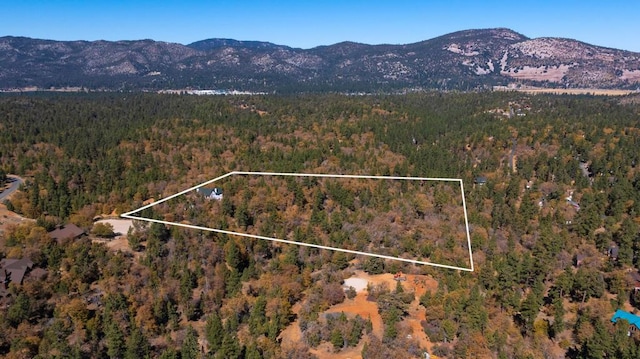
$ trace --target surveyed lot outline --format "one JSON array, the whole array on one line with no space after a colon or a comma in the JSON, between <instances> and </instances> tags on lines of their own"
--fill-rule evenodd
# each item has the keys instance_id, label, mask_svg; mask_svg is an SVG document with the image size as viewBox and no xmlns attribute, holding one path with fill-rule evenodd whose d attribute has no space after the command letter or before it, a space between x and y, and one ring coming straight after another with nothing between
<instances>
[{"instance_id":1,"label":"surveyed lot outline","mask_svg":"<svg viewBox=\"0 0 640 359\"><path fill-rule=\"evenodd\" d=\"M296 173L249 172L244 171L233 171L197 185L157 201L121 215L121 217L131 219L159 223L168 225L240 236L277 242L323 249L367 256L400 261L443 268L473 272L474 270L469 225L464 192L464 187L462 179L446 178L411 177L383 176L351 175ZM133 215L137 213L154 206L203 187L233 175L239 175L303 177L330 178L341 178L364 179L387 180L428 181L455 182L459 182L463 209L466 233L470 267L462 267L438 263L428 262L367 252L295 241L252 234L243 233L188 224L173 222L138 216Z\"/></svg>"}]
</instances>

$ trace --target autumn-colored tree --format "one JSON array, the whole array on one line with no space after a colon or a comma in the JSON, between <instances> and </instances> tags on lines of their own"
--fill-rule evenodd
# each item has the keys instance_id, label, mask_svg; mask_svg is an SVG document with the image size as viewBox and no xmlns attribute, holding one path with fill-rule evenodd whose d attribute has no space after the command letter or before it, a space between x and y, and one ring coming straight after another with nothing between
<instances>
[{"instance_id":1,"label":"autumn-colored tree","mask_svg":"<svg viewBox=\"0 0 640 359\"><path fill-rule=\"evenodd\" d=\"M156 346L149 355L177 359L188 321L217 313L216 331L225 333L209 343L219 357L285 357L292 351L304 358L305 348L287 351L277 339L293 319L291 307L300 302L299 324L308 345L330 344L333 331L351 346L359 340L357 319L322 324L323 310L341 300L337 287L324 294L324 288L340 284L351 261L371 274L403 270L433 276L439 289L420 299L428 310L423 327L440 356L523 357L569 349L566 356L638 358L637 343L624 326L606 322L612 310L605 293L615 295L615 306L628 306L627 269L640 258L634 219L640 211L637 106L631 99L481 92L477 93L423 93L353 97L338 95L200 97L150 94L5 95L0 98L0 168L27 178L26 184L10 200L14 210L37 221L5 226L0 243L0 257L30 259L35 265L22 284L10 283L5 314L0 313L0 356L127 355L138 328ZM202 180L236 168L258 168L301 173L355 173L446 177L458 172L466 186L477 176L487 176L487 184L465 187L474 255L479 274L434 270L292 246L137 221L128 239L133 250L147 248L142 257L124 251L119 254L88 239L52 241L46 232L67 221L89 228L95 216L139 208L144 200L165 198ZM456 262L468 253L452 233L465 230L459 220L460 198L455 187L418 182L264 178L231 175L218 183L226 190L223 201L208 201L190 192L143 211L143 217L235 230L240 228L257 234L367 251L373 247L387 254ZM413 283L402 282L403 292L370 286L369 299L384 307L386 338L367 338L366 357L401 358L421 356L419 348L405 337L403 305ZM509 107L522 110L517 122L500 114ZM124 348L112 345L116 325L125 338ZM614 241L619 246L618 260L607 259L606 252ZM516 173L507 162L512 148L517 159ZM585 252L587 258L575 269L572 259ZM266 300L265 308L252 313L253 303ZM549 296L540 306L539 283ZM251 322L263 324L257 335L251 334ZM564 199L572 191L579 210ZM522 331L508 330L516 318ZM523 188L526 179L534 183L530 189ZM567 306L565 298L582 304Z\"/></svg>"},{"instance_id":2,"label":"autumn-colored tree","mask_svg":"<svg viewBox=\"0 0 640 359\"><path fill-rule=\"evenodd\" d=\"M94 224L92 231L93 234L99 237L106 238L111 238L115 236L114 230L113 229L113 225L105 222L106 223L98 223Z\"/></svg>"}]
</instances>

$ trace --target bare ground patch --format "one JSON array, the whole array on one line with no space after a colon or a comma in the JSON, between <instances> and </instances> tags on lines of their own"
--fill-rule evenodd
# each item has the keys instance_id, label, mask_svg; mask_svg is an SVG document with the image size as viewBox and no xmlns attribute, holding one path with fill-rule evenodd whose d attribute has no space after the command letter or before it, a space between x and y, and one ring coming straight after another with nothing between
<instances>
[{"instance_id":1,"label":"bare ground patch","mask_svg":"<svg viewBox=\"0 0 640 359\"><path fill-rule=\"evenodd\" d=\"M95 223L106 223L111 224L116 235L116 239L120 237L125 237L129 230L133 225L133 221L129 219L103 219L105 220L100 220Z\"/></svg>"},{"instance_id":2,"label":"bare ground patch","mask_svg":"<svg viewBox=\"0 0 640 359\"><path fill-rule=\"evenodd\" d=\"M393 274L389 273L377 275L371 275L359 270L354 272L353 276L345 280L344 287L354 286L358 294L352 299L347 299L343 302L329 308L323 314L344 312L348 317L352 318L358 315L365 319L371 320L374 335L381 339L384 332L384 324L378 310L378 303L367 300L368 292L367 285L375 286L385 283L393 291L396 285ZM418 341L421 347L431 351L432 345L422 328L421 322L427 318L427 310L419 304L419 298L427 291L436 291L438 284L432 277L423 275L413 275L409 274L402 276L407 279L401 282L406 291L415 292L415 298L409 308L409 315L401 322L409 327L412 338ZM329 343L324 343L309 351L321 359L330 359L334 358L343 359L350 359L362 358L361 353L366 340L366 336L357 346L334 352L333 346ZM297 320L281 333L282 344L293 344L301 341L303 337ZM293 309L299 309L298 303Z\"/></svg>"},{"instance_id":3,"label":"bare ground patch","mask_svg":"<svg viewBox=\"0 0 640 359\"><path fill-rule=\"evenodd\" d=\"M137 258L143 255L139 252L136 252L132 250L128 242L127 235L128 231L133 225L133 220L117 219L106 219L95 222L98 223L107 223L111 224L116 235L113 239L94 239L95 242L105 243L106 247L113 251L120 251L124 252L131 253Z\"/></svg>"},{"instance_id":4,"label":"bare ground patch","mask_svg":"<svg viewBox=\"0 0 640 359\"><path fill-rule=\"evenodd\" d=\"M4 204L0 204L0 236L2 236L8 227L12 225L16 225L25 221L34 221L34 220L23 217L14 212L8 210Z\"/></svg>"}]
</instances>

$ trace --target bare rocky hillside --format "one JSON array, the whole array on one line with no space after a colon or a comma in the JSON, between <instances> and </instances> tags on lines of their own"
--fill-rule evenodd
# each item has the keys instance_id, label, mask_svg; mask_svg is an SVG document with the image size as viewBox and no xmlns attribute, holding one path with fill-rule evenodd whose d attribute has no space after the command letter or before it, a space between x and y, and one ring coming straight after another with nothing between
<instances>
[{"instance_id":1,"label":"bare rocky hillside","mask_svg":"<svg viewBox=\"0 0 640 359\"><path fill-rule=\"evenodd\" d=\"M569 39L553 38L530 39L509 29L485 29L460 31L417 43L402 45L370 45L348 42L308 49L295 48L264 42L223 39L208 39L185 45L149 40L127 41L56 41L14 37L0 37L0 89L83 87L89 89L124 90L193 89L232 89L269 92L328 91L389 91L417 88L470 90L517 84L565 88L608 88L635 89L640 87L640 53L600 47Z\"/></svg>"}]
</instances>

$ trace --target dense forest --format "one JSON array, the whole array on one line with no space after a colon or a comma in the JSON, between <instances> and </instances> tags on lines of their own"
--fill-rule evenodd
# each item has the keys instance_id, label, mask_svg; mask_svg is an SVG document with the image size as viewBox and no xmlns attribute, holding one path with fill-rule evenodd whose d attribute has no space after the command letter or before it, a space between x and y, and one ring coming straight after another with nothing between
<instances>
[{"instance_id":1,"label":"dense forest","mask_svg":"<svg viewBox=\"0 0 640 359\"><path fill-rule=\"evenodd\" d=\"M29 220L7 226L0 236L0 258L29 258L40 273L28 275L22 284L10 282L0 300L0 355L11 358L52 357L97 358L325 358L357 347L362 358L419 358L425 350L438 357L527 358L639 358L640 336L625 321L610 322L615 310L640 311L640 294L633 279L640 268L640 111L637 98L536 95L517 93L434 93L364 96L327 95L203 96L116 93L4 95L0 99L0 180L7 174L20 175L26 183L3 205ZM104 227L94 223L95 218L122 214L232 171L252 171L450 178L460 178L464 183L475 271L465 272L140 221L127 234L128 249L112 251L101 238ZM469 267L459 186L430 182L341 180L234 176L217 183L225 192L221 200L205 200L194 191L143 211L144 217L281 238ZM355 270L374 275L400 272L437 281L437 287L418 295L399 280L396 287L369 286L367 300L376 305L383 320L382 334L376 332L370 318L349 314L327 315L331 307L354 300L354 293L341 285ZM433 345L425 348L405 331L412 302L427 312L419 327ZM89 234L77 239L53 240L48 232L67 222L77 225ZM283 331L295 324L301 339L294 344L282 340ZM332 348L329 354L317 348Z\"/></svg>"}]
</instances>

